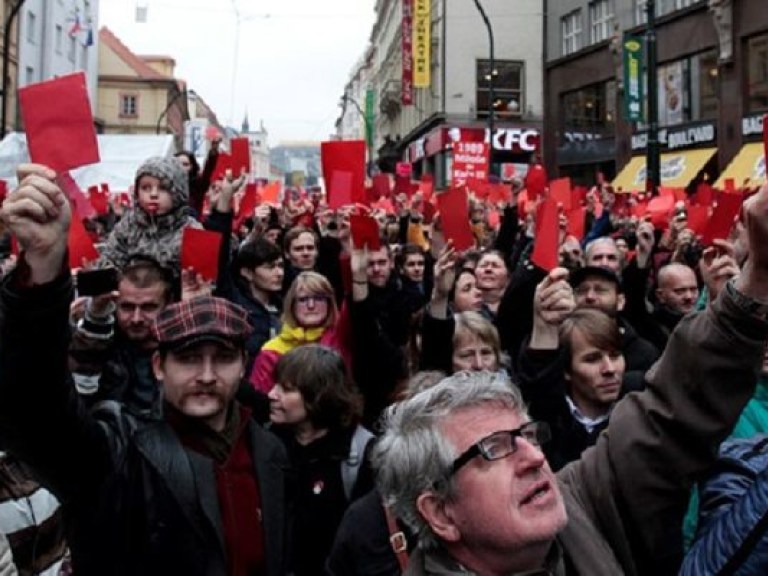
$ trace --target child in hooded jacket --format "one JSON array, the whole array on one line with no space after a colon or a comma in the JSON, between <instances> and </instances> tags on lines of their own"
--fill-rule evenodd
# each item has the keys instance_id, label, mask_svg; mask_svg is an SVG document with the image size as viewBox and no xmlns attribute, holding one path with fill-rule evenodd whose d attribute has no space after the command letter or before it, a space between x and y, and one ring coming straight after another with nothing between
<instances>
[{"instance_id":1,"label":"child in hooded jacket","mask_svg":"<svg viewBox=\"0 0 768 576\"><path fill-rule=\"evenodd\" d=\"M110 234L101 250L100 267L112 265L121 270L132 256L138 254L151 256L162 266L172 270L177 277L180 273L180 254L183 229L187 227L202 228L201 224L189 215L188 201L189 197L188 178L178 160L174 158L151 157L140 166L135 177L135 200L133 208L127 210Z\"/></svg>"}]
</instances>

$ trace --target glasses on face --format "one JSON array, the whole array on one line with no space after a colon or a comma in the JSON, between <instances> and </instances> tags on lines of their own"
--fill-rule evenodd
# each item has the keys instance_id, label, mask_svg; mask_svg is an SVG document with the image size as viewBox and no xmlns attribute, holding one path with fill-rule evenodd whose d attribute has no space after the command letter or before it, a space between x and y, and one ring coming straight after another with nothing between
<instances>
[{"instance_id":1,"label":"glasses on face","mask_svg":"<svg viewBox=\"0 0 768 576\"><path fill-rule=\"evenodd\" d=\"M296 302L302 305L306 305L310 303L316 304L329 303L329 297L325 295L321 295L312 295L300 296L296 298Z\"/></svg>"},{"instance_id":2,"label":"glasses on face","mask_svg":"<svg viewBox=\"0 0 768 576\"><path fill-rule=\"evenodd\" d=\"M448 475L448 479L475 457L480 456L489 461L502 459L516 452L518 438L522 438L535 446L539 447L551 439L551 431L548 423L533 421L513 430L499 431L493 433L474 444L453 461Z\"/></svg>"}]
</instances>

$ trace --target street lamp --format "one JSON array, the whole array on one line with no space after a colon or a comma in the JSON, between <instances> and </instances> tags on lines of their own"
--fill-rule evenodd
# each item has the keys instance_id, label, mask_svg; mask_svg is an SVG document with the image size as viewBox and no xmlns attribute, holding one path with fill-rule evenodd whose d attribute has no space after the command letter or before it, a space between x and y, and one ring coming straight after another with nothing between
<instances>
[{"instance_id":1,"label":"street lamp","mask_svg":"<svg viewBox=\"0 0 768 576\"><path fill-rule=\"evenodd\" d=\"M495 128L495 92L494 88L495 78L495 60L494 37L491 23L482 5L479 0L473 0L485 24L488 33L489 41L489 73L487 77L489 89L489 111L488 120L489 142L489 166L488 175L492 173L494 149L493 140Z\"/></svg>"},{"instance_id":2,"label":"street lamp","mask_svg":"<svg viewBox=\"0 0 768 576\"><path fill-rule=\"evenodd\" d=\"M659 128L658 121L658 91L657 62L657 42L655 24L655 0L647 0L646 4L647 18L646 43L646 56L648 97L648 122L646 160L646 187L652 195L656 195L661 182L660 167L660 156L658 132Z\"/></svg>"},{"instance_id":3,"label":"street lamp","mask_svg":"<svg viewBox=\"0 0 768 576\"><path fill-rule=\"evenodd\" d=\"M17 0L16 4L12 7L11 12L4 24L4 42L2 59L2 111L0 114L0 141L4 138L6 134L9 80L10 48L10 35L13 22L21 8L25 0Z\"/></svg>"}]
</instances>

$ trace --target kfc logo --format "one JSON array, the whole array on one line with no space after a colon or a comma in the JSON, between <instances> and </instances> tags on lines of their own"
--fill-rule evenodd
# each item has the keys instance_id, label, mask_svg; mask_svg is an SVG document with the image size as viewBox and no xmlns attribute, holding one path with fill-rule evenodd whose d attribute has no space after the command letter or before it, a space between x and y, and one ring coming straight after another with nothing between
<instances>
[{"instance_id":1,"label":"kfc logo","mask_svg":"<svg viewBox=\"0 0 768 576\"><path fill-rule=\"evenodd\" d=\"M518 152L534 152L538 149L540 137L538 130L527 129L509 128L507 129L500 129L495 132L493 139L493 149L500 150Z\"/></svg>"}]
</instances>

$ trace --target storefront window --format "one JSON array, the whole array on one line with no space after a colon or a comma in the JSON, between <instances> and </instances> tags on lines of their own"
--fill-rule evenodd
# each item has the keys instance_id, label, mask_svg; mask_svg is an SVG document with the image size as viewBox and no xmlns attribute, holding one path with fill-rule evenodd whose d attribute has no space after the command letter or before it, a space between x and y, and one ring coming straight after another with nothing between
<instances>
[{"instance_id":1,"label":"storefront window","mask_svg":"<svg viewBox=\"0 0 768 576\"><path fill-rule=\"evenodd\" d=\"M718 112L717 86L718 82L717 52L712 50L684 59L657 66L659 125L663 127L676 125L688 122L717 118ZM646 83L645 73L642 81Z\"/></svg>"},{"instance_id":2,"label":"storefront window","mask_svg":"<svg viewBox=\"0 0 768 576\"><path fill-rule=\"evenodd\" d=\"M603 83L597 84L564 94L562 99L563 121L563 131L567 137L578 139L591 139L614 134L616 87L615 80Z\"/></svg>"},{"instance_id":3,"label":"storefront window","mask_svg":"<svg viewBox=\"0 0 768 576\"><path fill-rule=\"evenodd\" d=\"M495 64L494 77L494 107L495 113L499 118L512 117L518 117L525 111L524 90L524 63L519 61L497 60ZM489 111L489 96L490 64L488 60L478 60L476 64L476 83L477 87L476 100L476 113L478 119L487 118Z\"/></svg>"},{"instance_id":4,"label":"storefront window","mask_svg":"<svg viewBox=\"0 0 768 576\"><path fill-rule=\"evenodd\" d=\"M768 35L762 35L749 39L747 46L748 76L748 88L747 109L750 113L762 111L768 109Z\"/></svg>"}]
</instances>

